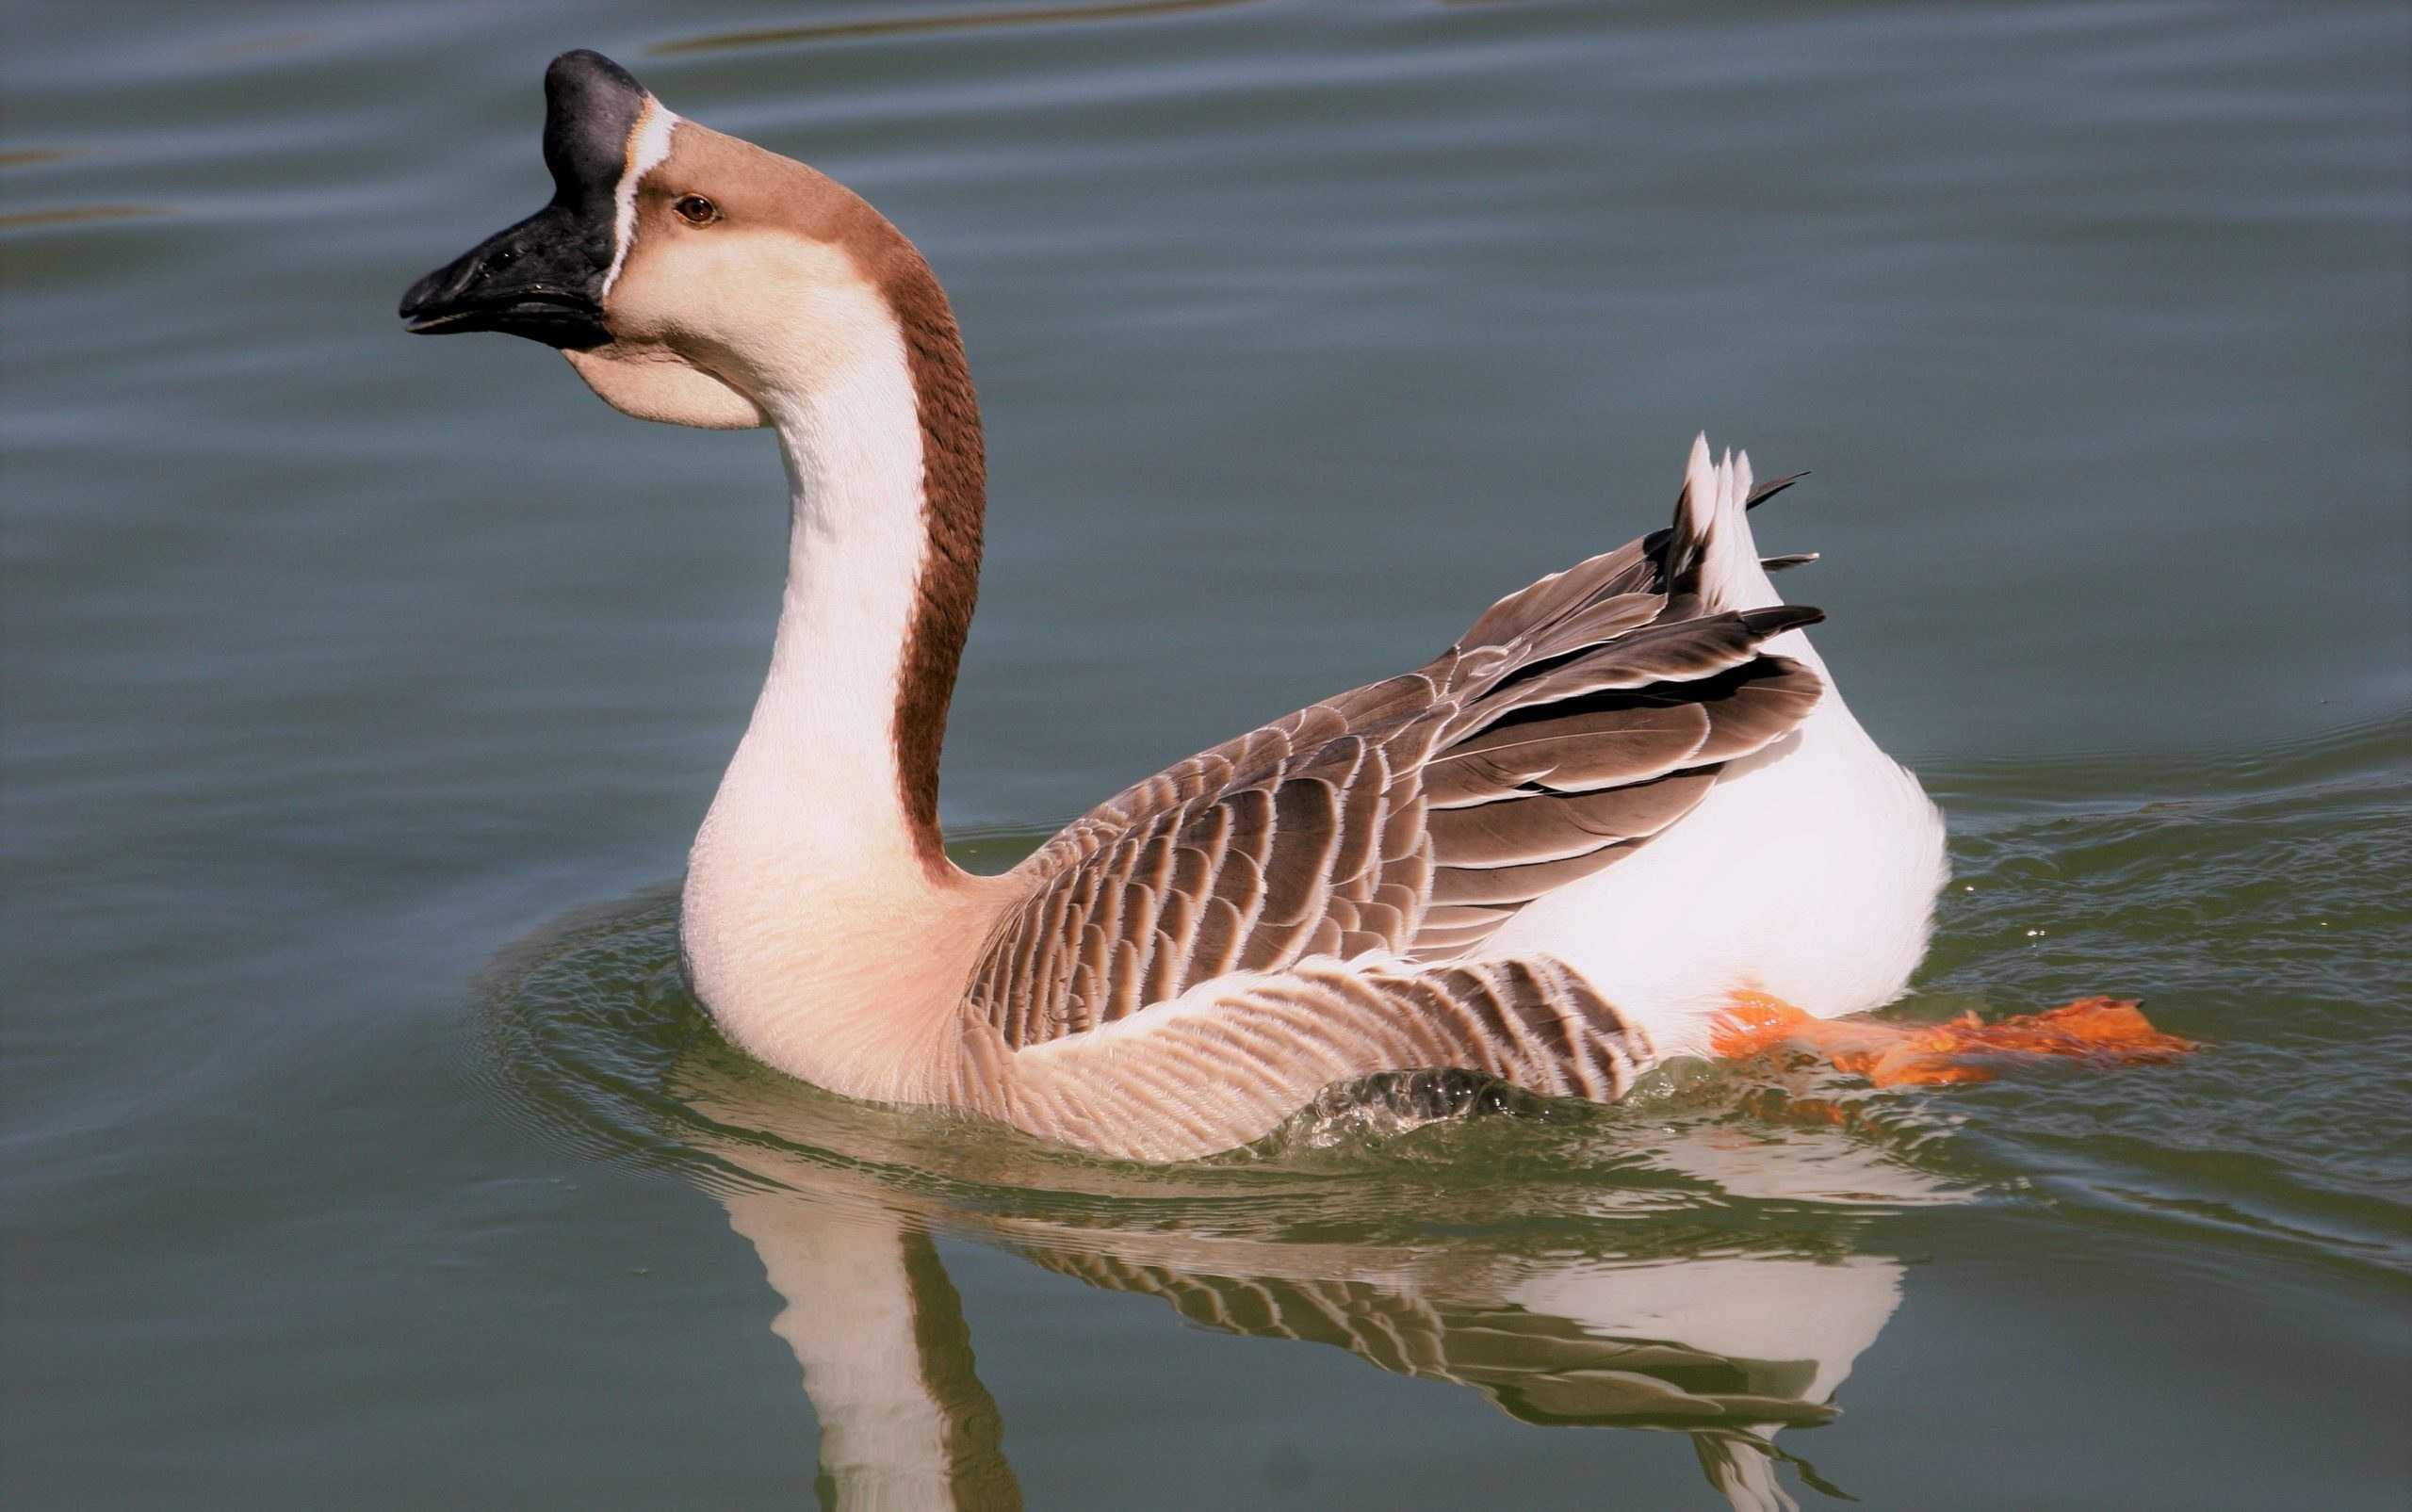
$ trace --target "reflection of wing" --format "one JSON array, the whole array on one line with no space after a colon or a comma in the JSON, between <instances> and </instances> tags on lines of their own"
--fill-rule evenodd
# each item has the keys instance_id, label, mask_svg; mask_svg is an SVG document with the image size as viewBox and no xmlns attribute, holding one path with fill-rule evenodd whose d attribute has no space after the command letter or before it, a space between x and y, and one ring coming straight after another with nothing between
<instances>
[{"instance_id":1,"label":"reflection of wing","mask_svg":"<svg viewBox=\"0 0 2412 1512\"><path fill-rule=\"evenodd\" d=\"M774 1327L794 1351L823 1430L822 1465L834 1504L850 1509L1018 1507L996 1406L976 1379L966 1320L925 1232L932 1224L968 1230L1051 1272L1109 1290L1159 1296L1192 1324L1229 1334L1332 1344L1390 1374L1468 1386L1524 1423L1683 1430L1710 1485L1739 1512L1775 1512L1797 1504L1777 1475L1787 1462L1805 1483L1826 1488L1771 1436L1834 1417L1832 1395L1899 1303L1900 1265L1849 1251L1844 1230L1816 1254L1734 1255L1733 1228L1655 1224L1601 1187L1571 1201L1561 1186L1498 1193L1501 1219L1527 1198L1548 1213L1554 1247L1537 1253L1472 1232L1333 1243L1301 1238L1302 1231L1399 1234L1395 1215L1432 1197L1412 1175L1265 1182L1259 1167L1138 1169L1100 1164L1023 1142L968 1139L961 1126L908 1118L758 1077L703 1056L683 1066L678 1096L710 1116L709 1150L760 1185L717 1193L785 1303ZM1711 1187L1727 1202L1829 1208L1847 1225L1853 1202L1886 1208L1939 1199L1938 1182L1835 1130L1810 1127L1739 1138L1729 1125L1666 1128L1650 1162L1654 1205L1670 1179ZM1590 1246L1564 1243L1588 1211L1605 1219ZM959 1202L939 1195L959 1182L976 1182Z\"/></svg>"},{"instance_id":2,"label":"reflection of wing","mask_svg":"<svg viewBox=\"0 0 2412 1512\"><path fill-rule=\"evenodd\" d=\"M1604 1425L1701 1429L1824 1423L1835 1409L1801 1397L1819 1374L1816 1360L1759 1361L1717 1355L1673 1341L1601 1337L1569 1318L1505 1303L1451 1305L1415 1292L1343 1278L1316 1280L1217 1276L1069 1250L1023 1253L1036 1263L1107 1290L1159 1295L1189 1322L1216 1331L1337 1345L1391 1373L1474 1386L1519 1420L1541 1425Z\"/></svg>"}]
</instances>

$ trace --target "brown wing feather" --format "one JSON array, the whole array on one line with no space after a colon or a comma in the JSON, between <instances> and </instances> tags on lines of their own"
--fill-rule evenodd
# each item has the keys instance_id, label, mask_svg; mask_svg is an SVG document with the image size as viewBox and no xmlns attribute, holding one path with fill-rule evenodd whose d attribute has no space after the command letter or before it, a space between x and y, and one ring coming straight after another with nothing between
<instances>
[{"instance_id":1,"label":"brown wing feather","mask_svg":"<svg viewBox=\"0 0 2412 1512\"><path fill-rule=\"evenodd\" d=\"M1822 684L1804 665L1760 649L1766 639L1820 618L1807 608L1714 612L1681 581L1699 551L1679 530L1663 530L1531 585L1486 610L1459 642L1422 669L1322 701L1164 771L1075 821L1026 863L1030 894L996 926L970 984L968 1008L1017 1049L1126 1016L1233 969L1277 971L1311 955L1385 953L1436 965L1468 955L1527 902L1606 867L1682 819L1706 795L1723 765L1785 737L1817 704Z\"/></svg>"},{"instance_id":2,"label":"brown wing feather","mask_svg":"<svg viewBox=\"0 0 2412 1512\"><path fill-rule=\"evenodd\" d=\"M1218 1274L1195 1264L1117 1255L1084 1244L1020 1241L1013 1247L1038 1265L1101 1289L1159 1297L1196 1326L1229 1334L1296 1340L1341 1347L1387 1373L1473 1386L1519 1420L1547 1425L1680 1427L1702 1437L1704 1455L1726 1434L1746 1444L1774 1425L1824 1423L1837 1416L1835 1408L1808 1398L1815 1362L1736 1358L1655 1337L1605 1335L1577 1319L1486 1295L1480 1276L1461 1293L1426 1290L1406 1279Z\"/></svg>"}]
</instances>

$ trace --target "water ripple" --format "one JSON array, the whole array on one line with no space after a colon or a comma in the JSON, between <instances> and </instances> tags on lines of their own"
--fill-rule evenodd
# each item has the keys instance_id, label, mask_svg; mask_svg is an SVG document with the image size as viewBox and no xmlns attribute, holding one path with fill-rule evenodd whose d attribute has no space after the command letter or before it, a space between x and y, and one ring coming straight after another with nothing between
<instances>
[{"instance_id":1,"label":"water ripple","mask_svg":"<svg viewBox=\"0 0 2412 1512\"><path fill-rule=\"evenodd\" d=\"M2161 1023L2209 1047L2179 1065L2111 1073L2050 1065L2011 1069L1996 1083L1936 1092L1880 1092L1816 1066L1669 1066L1615 1107L1547 1101L1469 1078L1405 1078L1333 1092L1251 1148L1174 1173L1101 1162L941 1114L879 1108L828 1096L756 1066L721 1039L676 976L675 893L669 887L566 918L498 957L480 990L494 1081L515 1115L598 1157L676 1172L710 1187L759 1183L763 1155L868 1173L963 1213L1104 1203L1214 1225L1231 1201L1307 1221L1394 1229L1403 1187L1435 1195L1519 1187L1522 1212L1577 1210L1594 1221L1725 1227L1740 1210L1810 1243L1852 1205L1901 1210L1944 1199L2047 1203L2076 1221L2179 1223L2231 1243L2297 1246L2333 1263L2400 1270L2412 1253L2412 1212L2398 1199L2412 1127L2391 1089L2412 1071L2412 1023L2392 973L2412 939L2412 783L2356 766L2368 731L2255 762L2264 778L2222 797L2026 805L1997 785L1993 808L1959 823L1956 879L1922 984L1895 1016L2016 1011L2101 989L2142 993ZM1029 830L971 837L964 849L976 866L1007 861L1030 844Z\"/></svg>"}]
</instances>

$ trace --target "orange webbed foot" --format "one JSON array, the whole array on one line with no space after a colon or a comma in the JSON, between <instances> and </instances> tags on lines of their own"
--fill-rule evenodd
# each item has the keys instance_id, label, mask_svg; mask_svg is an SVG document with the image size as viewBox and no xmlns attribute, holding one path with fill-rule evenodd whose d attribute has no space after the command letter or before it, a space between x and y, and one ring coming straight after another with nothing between
<instances>
[{"instance_id":1,"label":"orange webbed foot","mask_svg":"<svg viewBox=\"0 0 2412 1512\"><path fill-rule=\"evenodd\" d=\"M2109 1065L2167 1061L2197 1048L2195 1043L2153 1028L2135 1000L2093 996L2041 1013L1985 1023L1970 1013L1938 1026L1895 1025L1858 1019L1821 1020L1766 994L1737 993L1712 1033L1712 1046L1720 1056L1743 1056L1789 1043L1816 1052L1845 1072L1863 1075L1879 1086L1948 1083L1990 1080L1995 1072L1981 1062L1986 1058L2022 1054L2075 1057Z\"/></svg>"}]
</instances>

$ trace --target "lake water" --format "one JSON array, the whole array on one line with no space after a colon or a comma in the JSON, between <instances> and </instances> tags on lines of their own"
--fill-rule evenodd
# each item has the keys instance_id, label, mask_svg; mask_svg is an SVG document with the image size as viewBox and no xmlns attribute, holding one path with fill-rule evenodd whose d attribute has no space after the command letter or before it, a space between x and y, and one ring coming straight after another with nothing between
<instances>
[{"instance_id":1,"label":"lake water","mask_svg":"<svg viewBox=\"0 0 2412 1512\"><path fill-rule=\"evenodd\" d=\"M11 5L0 61L6 1079L0 1109L0 1498L11 1506L1759 1507L2328 1507L2412 1497L2412 14L2402 6L1443 4L473 5ZM1905 1018L2128 992L2207 1051L2167 1068L2019 1070L1985 1086L1885 1093L1801 1068L1670 1068L1615 1109L1550 1107L1400 1130L1370 1114L1305 1119L1249 1158L1153 1173L822 1096L748 1065L676 985L674 881L762 670L781 568L782 489L771 441L641 426L610 413L534 345L406 340L392 312L407 282L542 201L540 71L574 44L613 54L681 112L816 163L865 191L925 248L957 301L989 419L992 553L946 765L945 815L968 865L1000 867L1120 784L1272 714L1423 658L1499 593L1661 522L1695 430L1815 478L1761 513L1767 547L1826 554L1784 585L1831 613L1819 642L1866 724L1921 772L1951 819L1955 877Z\"/></svg>"}]
</instances>

